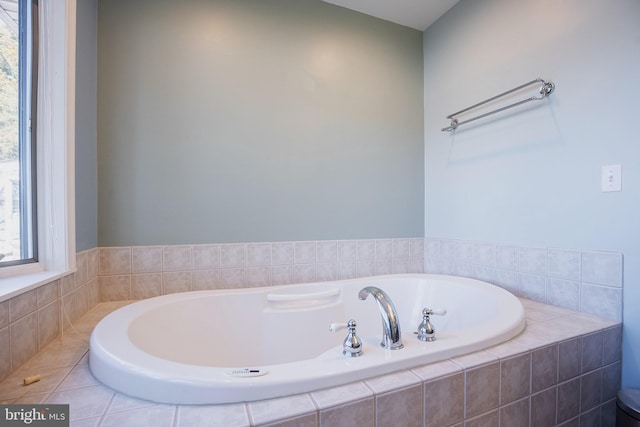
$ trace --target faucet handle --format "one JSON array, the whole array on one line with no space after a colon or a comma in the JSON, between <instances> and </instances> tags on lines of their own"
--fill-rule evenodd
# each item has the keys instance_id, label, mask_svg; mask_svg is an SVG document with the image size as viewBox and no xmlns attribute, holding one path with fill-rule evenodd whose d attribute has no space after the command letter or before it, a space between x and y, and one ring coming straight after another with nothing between
<instances>
[{"instance_id":1,"label":"faucet handle","mask_svg":"<svg viewBox=\"0 0 640 427\"><path fill-rule=\"evenodd\" d=\"M419 325L418 330L415 334L417 334L417 338L421 341L430 342L435 341L435 330L430 322L430 315L445 315L447 311L442 308L438 309L434 309L424 308L422 311L423 317L423 322Z\"/></svg>"},{"instance_id":2,"label":"faucet handle","mask_svg":"<svg viewBox=\"0 0 640 427\"><path fill-rule=\"evenodd\" d=\"M329 330L332 332L337 332L348 328L349 327L348 323L331 323L329 326Z\"/></svg>"},{"instance_id":3,"label":"faucet handle","mask_svg":"<svg viewBox=\"0 0 640 427\"><path fill-rule=\"evenodd\" d=\"M423 316L430 315L445 315L447 312L447 310L443 308L434 309L424 308L423 311Z\"/></svg>"},{"instance_id":4,"label":"faucet handle","mask_svg":"<svg viewBox=\"0 0 640 427\"><path fill-rule=\"evenodd\" d=\"M356 333L356 322L354 319L350 319L347 323L334 323L330 324L329 329L332 332L336 332L340 331L344 329L348 329L348 334L343 343L343 355L350 357L357 357L363 355L362 348L362 343L360 339Z\"/></svg>"}]
</instances>

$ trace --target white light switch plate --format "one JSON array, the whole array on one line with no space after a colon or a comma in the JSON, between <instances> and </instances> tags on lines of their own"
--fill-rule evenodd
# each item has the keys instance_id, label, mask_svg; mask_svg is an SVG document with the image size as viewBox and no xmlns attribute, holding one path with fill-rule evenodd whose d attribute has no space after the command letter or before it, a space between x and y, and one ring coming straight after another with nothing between
<instances>
[{"instance_id":1,"label":"white light switch plate","mask_svg":"<svg viewBox=\"0 0 640 427\"><path fill-rule=\"evenodd\" d=\"M608 192L621 191L621 164L611 165L602 166L601 179L601 192Z\"/></svg>"}]
</instances>

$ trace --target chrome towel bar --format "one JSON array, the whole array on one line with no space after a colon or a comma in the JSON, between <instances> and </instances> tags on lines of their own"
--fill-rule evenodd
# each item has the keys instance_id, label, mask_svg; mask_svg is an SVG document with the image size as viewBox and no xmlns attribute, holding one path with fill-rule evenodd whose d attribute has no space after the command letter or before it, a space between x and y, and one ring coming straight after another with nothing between
<instances>
[{"instance_id":1,"label":"chrome towel bar","mask_svg":"<svg viewBox=\"0 0 640 427\"><path fill-rule=\"evenodd\" d=\"M450 132L455 130L459 126L488 116L526 103L531 101L542 100L554 92L555 86L552 82L547 82L540 78L538 78L529 82L514 88L454 113L446 117L451 121L449 126L441 129L442 132L446 131ZM538 89L539 96L533 96L507 105L474 117L459 122L456 117L505 96L521 90L535 84L540 84L540 88Z\"/></svg>"}]
</instances>

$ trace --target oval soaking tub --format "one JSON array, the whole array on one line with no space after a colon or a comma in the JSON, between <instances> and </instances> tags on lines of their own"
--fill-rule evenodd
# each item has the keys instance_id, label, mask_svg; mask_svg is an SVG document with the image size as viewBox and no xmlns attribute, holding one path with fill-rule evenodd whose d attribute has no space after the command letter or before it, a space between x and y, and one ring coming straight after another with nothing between
<instances>
[{"instance_id":1,"label":"oval soaking tub","mask_svg":"<svg viewBox=\"0 0 640 427\"><path fill-rule=\"evenodd\" d=\"M195 291L162 296L140 301L119 309L105 317L94 329L90 343L90 368L95 377L108 386L128 395L158 402L178 404L213 404L258 400L317 390L434 362L482 349L505 341L520 333L525 327L524 311L520 301L508 291L482 281L452 276L410 274L381 276L340 281L235 290ZM404 348L393 350L382 348L381 312L372 294L365 300L358 299L359 290L369 286L380 288L389 296L395 306ZM345 357L342 352L346 331L332 333L329 328L330 323L345 322L355 318L364 353L359 357ZM419 341L415 332L422 321L422 309L446 309L446 315L430 317L438 338L432 342Z\"/></svg>"}]
</instances>

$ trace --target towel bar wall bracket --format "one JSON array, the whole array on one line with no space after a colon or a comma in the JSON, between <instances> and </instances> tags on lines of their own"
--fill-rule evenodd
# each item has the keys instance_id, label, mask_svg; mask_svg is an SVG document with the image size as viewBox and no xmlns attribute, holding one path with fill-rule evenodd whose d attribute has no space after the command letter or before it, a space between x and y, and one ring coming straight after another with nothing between
<instances>
[{"instance_id":1,"label":"towel bar wall bracket","mask_svg":"<svg viewBox=\"0 0 640 427\"><path fill-rule=\"evenodd\" d=\"M540 78L536 79L497 95L445 117L451 121L449 126L441 129L441 131L451 132L457 129L460 125L468 123L488 116L532 101L541 100L552 94L555 89L555 85L551 82L547 82ZM477 116L461 121L459 121L456 117L505 96L523 89L534 84L540 84L540 87L538 91L539 96L533 96L507 105Z\"/></svg>"}]
</instances>

